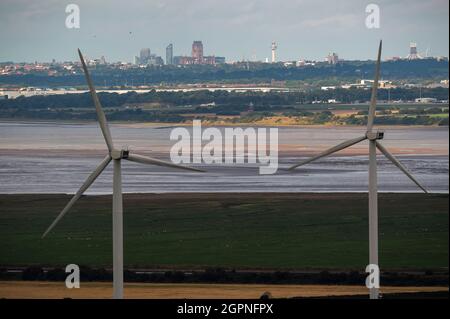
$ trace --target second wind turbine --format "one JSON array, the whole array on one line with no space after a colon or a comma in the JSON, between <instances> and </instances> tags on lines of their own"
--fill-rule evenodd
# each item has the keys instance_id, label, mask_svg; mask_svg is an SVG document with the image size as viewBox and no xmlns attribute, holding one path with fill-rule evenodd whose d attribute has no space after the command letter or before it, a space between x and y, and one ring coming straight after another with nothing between
<instances>
[{"instance_id":1,"label":"second wind turbine","mask_svg":"<svg viewBox=\"0 0 450 319\"><path fill-rule=\"evenodd\" d=\"M346 141L323 152L311 158L305 160L289 168L289 170L293 170L298 167L334 153L366 140L369 140L369 231L369 264L379 266L378 250L378 211L377 168L376 150L378 149L383 154L409 178L420 188L426 193L428 192L397 159L379 142L384 138L384 131L374 131L373 127L376 110L378 82L379 82L380 69L382 46L382 41L380 41L375 72L375 77L372 89L371 99L368 116L367 130L363 136ZM375 287L370 289L370 299L379 299L379 289ZM379 278L377 278L376 282L379 282Z\"/></svg>"}]
</instances>

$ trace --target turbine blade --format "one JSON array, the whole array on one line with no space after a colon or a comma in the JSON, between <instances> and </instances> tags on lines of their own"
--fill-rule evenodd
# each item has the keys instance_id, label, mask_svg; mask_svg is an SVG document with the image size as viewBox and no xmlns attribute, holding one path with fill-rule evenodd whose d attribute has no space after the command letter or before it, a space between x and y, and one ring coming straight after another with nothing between
<instances>
[{"instance_id":1,"label":"turbine blade","mask_svg":"<svg viewBox=\"0 0 450 319\"><path fill-rule=\"evenodd\" d=\"M78 48L78 52L84 72L89 89L95 106L98 120L100 125L101 130L110 153L114 148L112 139L110 131L107 122L106 117L104 113L99 100L91 78L86 65L82 53Z\"/></svg>"},{"instance_id":2,"label":"turbine blade","mask_svg":"<svg viewBox=\"0 0 450 319\"><path fill-rule=\"evenodd\" d=\"M375 77L372 89L371 99L370 106L368 114L368 118L367 129L368 132L372 131L375 115L377 99L377 93L379 80L380 70L381 58L382 46L382 42L380 39L380 42L378 52L377 60L375 72Z\"/></svg>"},{"instance_id":3,"label":"turbine blade","mask_svg":"<svg viewBox=\"0 0 450 319\"><path fill-rule=\"evenodd\" d=\"M128 158L126 158L127 160L138 163L153 165L161 166L180 169L198 172L204 172L206 171L194 168L193 168L175 164L168 162L145 156L134 154L129 154Z\"/></svg>"},{"instance_id":4,"label":"turbine blade","mask_svg":"<svg viewBox=\"0 0 450 319\"><path fill-rule=\"evenodd\" d=\"M391 162L395 165L408 177L420 188L426 193L428 193L428 191L419 183L417 179L414 178L412 174L408 171L406 167L395 158L382 144L377 141L376 142L376 146Z\"/></svg>"},{"instance_id":5,"label":"turbine blade","mask_svg":"<svg viewBox=\"0 0 450 319\"><path fill-rule=\"evenodd\" d=\"M362 137L360 137L343 142L333 147L328 149L317 155L311 158L305 160L301 162L290 167L289 170L292 170L298 167L306 164L326 156L344 149L367 139L366 135Z\"/></svg>"},{"instance_id":6,"label":"turbine blade","mask_svg":"<svg viewBox=\"0 0 450 319\"><path fill-rule=\"evenodd\" d=\"M89 187L107 166L111 160L111 158L108 154L105 158L95 170L91 173L83 184L77 192L71 199L61 212L48 228L42 236L43 239L56 225L62 218L71 208L75 203L81 196Z\"/></svg>"}]
</instances>

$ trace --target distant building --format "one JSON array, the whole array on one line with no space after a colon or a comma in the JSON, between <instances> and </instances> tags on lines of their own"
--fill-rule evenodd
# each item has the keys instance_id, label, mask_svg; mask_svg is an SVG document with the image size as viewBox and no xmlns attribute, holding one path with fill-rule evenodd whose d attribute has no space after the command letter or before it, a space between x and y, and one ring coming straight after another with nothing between
<instances>
[{"instance_id":1,"label":"distant building","mask_svg":"<svg viewBox=\"0 0 450 319\"><path fill-rule=\"evenodd\" d=\"M270 85L273 87L285 87L286 83L287 82L283 80L279 80L271 79Z\"/></svg>"},{"instance_id":2,"label":"distant building","mask_svg":"<svg viewBox=\"0 0 450 319\"><path fill-rule=\"evenodd\" d=\"M410 49L409 53L407 57L408 60L412 60L421 59L423 58L418 54L417 49L417 44L413 42L411 42L410 45Z\"/></svg>"},{"instance_id":3,"label":"distant building","mask_svg":"<svg viewBox=\"0 0 450 319\"><path fill-rule=\"evenodd\" d=\"M201 41L194 41L192 45L192 49L191 56L173 56L173 64L178 65L188 65L199 64L208 65L225 64L225 57L217 57L213 55L211 56L204 56L203 45Z\"/></svg>"},{"instance_id":4,"label":"distant building","mask_svg":"<svg viewBox=\"0 0 450 319\"><path fill-rule=\"evenodd\" d=\"M217 57L216 55L215 60L215 64L225 64L226 61L225 57Z\"/></svg>"},{"instance_id":5,"label":"distant building","mask_svg":"<svg viewBox=\"0 0 450 319\"><path fill-rule=\"evenodd\" d=\"M141 64L145 64L145 60L146 62L149 57L150 57L151 53L150 49L148 48L144 48L140 50L140 58Z\"/></svg>"},{"instance_id":6,"label":"distant building","mask_svg":"<svg viewBox=\"0 0 450 319\"><path fill-rule=\"evenodd\" d=\"M362 79L364 80L360 80L360 82L356 83L342 84L340 87L343 89L350 89L354 88L367 89L372 87L373 86L374 80L368 80ZM384 89L394 89L398 87L391 81L385 80L384 80L379 80L378 85L379 88ZM322 87L322 91L323 89L328 87L326 87Z\"/></svg>"},{"instance_id":7,"label":"distant building","mask_svg":"<svg viewBox=\"0 0 450 319\"><path fill-rule=\"evenodd\" d=\"M436 103L437 101L437 99L435 98L416 98L415 101L417 103Z\"/></svg>"},{"instance_id":8,"label":"distant building","mask_svg":"<svg viewBox=\"0 0 450 319\"><path fill-rule=\"evenodd\" d=\"M384 89L392 89L397 87L398 86L394 85L392 81L386 80L379 80L378 83L378 87ZM359 85L362 85L359 87L364 87L369 88L373 86L374 80L370 79L361 79Z\"/></svg>"},{"instance_id":9,"label":"distant building","mask_svg":"<svg viewBox=\"0 0 450 319\"><path fill-rule=\"evenodd\" d=\"M336 89L336 86L321 86L321 90L323 91L334 90Z\"/></svg>"},{"instance_id":10,"label":"distant building","mask_svg":"<svg viewBox=\"0 0 450 319\"><path fill-rule=\"evenodd\" d=\"M277 45L275 41L273 41L271 47L271 54L272 52L271 62L274 63L276 62L276 55Z\"/></svg>"},{"instance_id":11,"label":"distant building","mask_svg":"<svg viewBox=\"0 0 450 319\"><path fill-rule=\"evenodd\" d=\"M449 80L442 80L438 82L435 82L429 84L425 86L428 88L449 88Z\"/></svg>"},{"instance_id":12,"label":"distant building","mask_svg":"<svg viewBox=\"0 0 450 319\"><path fill-rule=\"evenodd\" d=\"M316 63L312 61L307 61L303 59L302 59L298 61L297 60L296 65L297 67L308 66L314 66Z\"/></svg>"},{"instance_id":13,"label":"distant building","mask_svg":"<svg viewBox=\"0 0 450 319\"><path fill-rule=\"evenodd\" d=\"M174 56L173 59L173 63L176 65L189 65L193 64L193 60L192 57L188 56Z\"/></svg>"},{"instance_id":14,"label":"distant building","mask_svg":"<svg viewBox=\"0 0 450 319\"><path fill-rule=\"evenodd\" d=\"M204 55L203 54L203 46L202 41L194 41L192 45L192 52L191 54L193 61L194 64L203 64Z\"/></svg>"},{"instance_id":15,"label":"distant building","mask_svg":"<svg viewBox=\"0 0 450 319\"><path fill-rule=\"evenodd\" d=\"M148 65L151 65L160 66L164 64L164 61L162 57L160 56L152 55L148 61Z\"/></svg>"},{"instance_id":16,"label":"distant building","mask_svg":"<svg viewBox=\"0 0 450 319\"><path fill-rule=\"evenodd\" d=\"M173 44L169 44L166 48L166 64L168 65L172 65L174 64L173 57Z\"/></svg>"},{"instance_id":17,"label":"distant building","mask_svg":"<svg viewBox=\"0 0 450 319\"><path fill-rule=\"evenodd\" d=\"M326 59L326 60L328 63L329 64L336 64L340 61L339 60L338 54L333 52L333 53L328 55Z\"/></svg>"},{"instance_id":18,"label":"distant building","mask_svg":"<svg viewBox=\"0 0 450 319\"><path fill-rule=\"evenodd\" d=\"M135 57L134 62L137 65L163 65L164 63L163 59L155 54L151 54L151 52L149 48L144 48L140 50L140 54L139 57Z\"/></svg>"},{"instance_id":19,"label":"distant building","mask_svg":"<svg viewBox=\"0 0 450 319\"><path fill-rule=\"evenodd\" d=\"M203 57L202 65L203 64L215 65L216 64L216 60L215 56L207 56Z\"/></svg>"},{"instance_id":20,"label":"distant building","mask_svg":"<svg viewBox=\"0 0 450 319\"><path fill-rule=\"evenodd\" d=\"M104 56L100 56L102 57L98 59L85 59L85 60L88 65L105 65L107 64L106 59Z\"/></svg>"}]
</instances>

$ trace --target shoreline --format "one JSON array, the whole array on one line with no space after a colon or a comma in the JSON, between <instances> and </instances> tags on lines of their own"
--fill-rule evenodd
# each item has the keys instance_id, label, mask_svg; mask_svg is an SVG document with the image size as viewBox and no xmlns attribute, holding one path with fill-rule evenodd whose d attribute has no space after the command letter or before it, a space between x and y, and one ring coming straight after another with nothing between
<instances>
[{"instance_id":1,"label":"shoreline","mask_svg":"<svg viewBox=\"0 0 450 319\"><path fill-rule=\"evenodd\" d=\"M317 128L332 129L359 128L364 129L367 127L360 125L346 125L324 124L313 124L309 125L305 124L279 124L275 125L271 124L246 122L240 123L220 123L202 122L202 126L209 127L213 126L220 127L238 127L242 126L251 127L268 127L291 128ZM54 120L22 119L0 119L0 124L4 123L7 124L42 124L65 125L97 125L97 121L83 120ZM108 123L112 126L118 126L136 128L142 128L154 126L159 128L174 127L181 127L192 126L192 122L188 123L166 122L168 123L154 122L147 122L115 121L111 121ZM449 129L449 126L429 125L396 125L377 125L376 127L380 129L400 129L411 128L415 129L436 128L445 128Z\"/></svg>"}]
</instances>

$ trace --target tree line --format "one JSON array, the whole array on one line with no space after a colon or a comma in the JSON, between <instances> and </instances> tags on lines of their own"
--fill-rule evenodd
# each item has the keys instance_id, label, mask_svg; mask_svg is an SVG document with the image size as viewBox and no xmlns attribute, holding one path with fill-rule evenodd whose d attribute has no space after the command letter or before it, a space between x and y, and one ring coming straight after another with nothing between
<instances>
[{"instance_id":1,"label":"tree line","mask_svg":"<svg viewBox=\"0 0 450 319\"><path fill-rule=\"evenodd\" d=\"M124 270L124 278L126 282L171 283L218 283L263 284L336 284L359 285L364 284L367 274L355 271L343 272L330 272L326 270L318 272L305 272L307 273L284 271L261 272L255 271L240 271L214 267L210 267L203 270L184 272L175 270L159 272L138 272L130 270ZM395 272L385 272L381 274L381 279L385 285L400 286L440 286L448 284L448 273L437 273L429 270L422 274L407 274ZM0 269L0 280L49 281L65 281L68 274L61 268L53 268L46 270L39 266L26 267L22 272L9 273L4 269ZM85 266L80 266L80 282L99 282L112 280L112 272L103 268L93 268Z\"/></svg>"},{"instance_id":2,"label":"tree line","mask_svg":"<svg viewBox=\"0 0 450 319\"><path fill-rule=\"evenodd\" d=\"M245 62L213 66L205 65L181 66L150 66L143 68L120 69L108 66L92 66L93 81L98 85L105 85L114 86L127 84L142 85L168 83L194 83L217 82L252 83L270 82L271 80L294 81L307 81L331 78L350 79L374 78L374 61L346 61L333 65L322 63L298 67L294 66L286 67L281 63L269 64L265 63ZM425 59L410 61L406 60L388 61L382 63L381 76L392 80L405 79L448 79L449 72L447 60ZM76 74L63 74L50 76L45 73L36 73L20 75L0 75L0 84L52 87L59 86L85 86L85 80L80 68Z\"/></svg>"},{"instance_id":3,"label":"tree line","mask_svg":"<svg viewBox=\"0 0 450 319\"><path fill-rule=\"evenodd\" d=\"M334 99L342 103L362 103L370 101L371 91L363 88L342 89L338 88L334 90L322 90L318 89L298 92L256 92L252 91L242 92L230 92L221 90L213 91L205 90L184 92L162 91L152 90L146 93L137 93L133 91L121 94L117 93L99 93L99 99L104 107L138 106L151 103L166 107L181 106L196 106L205 111L215 109L221 111L220 106L226 106L226 110L230 111L235 110L240 111L250 107L260 110L269 110L276 107L302 105ZM14 99L0 100L0 108L46 109L57 108L89 108L93 106L91 97L89 93L72 93L57 95L37 95L28 97L20 96ZM410 101L421 96L435 98L439 100L448 100L448 89L439 87L440 88L413 88L379 89L378 94L378 100L397 100ZM212 104L213 106L204 104Z\"/></svg>"}]
</instances>

